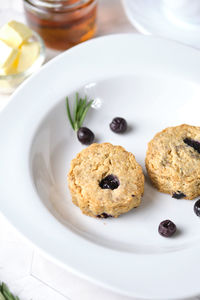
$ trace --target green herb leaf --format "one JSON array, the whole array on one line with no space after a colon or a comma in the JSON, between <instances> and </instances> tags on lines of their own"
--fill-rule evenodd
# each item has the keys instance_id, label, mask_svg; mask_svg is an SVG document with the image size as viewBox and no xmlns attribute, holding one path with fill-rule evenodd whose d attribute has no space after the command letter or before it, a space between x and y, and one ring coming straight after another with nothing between
<instances>
[{"instance_id":1,"label":"green herb leaf","mask_svg":"<svg viewBox=\"0 0 200 300\"><path fill-rule=\"evenodd\" d=\"M86 105L87 99L86 95L85 97L82 101L81 103L82 103L79 109L77 117L79 123L80 123L80 119L84 111ZM81 127L80 125L79 128Z\"/></svg>"},{"instance_id":2,"label":"green herb leaf","mask_svg":"<svg viewBox=\"0 0 200 300\"><path fill-rule=\"evenodd\" d=\"M2 282L2 284L0 286L0 300L20 300L19 297L13 295L8 288L6 284Z\"/></svg>"},{"instance_id":3,"label":"green herb leaf","mask_svg":"<svg viewBox=\"0 0 200 300\"><path fill-rule=\"evenodd\" d=\"M74 125L71 115L70 110L68 97L66 97L66 102L67 114L71 125L73 129L75 129L74 126Z\"/></svg>"},{"instance_id":4,"label":"green herb leaf","mask_svg":"<svg viewBox=\"0 0 200 300\"><path fill-rule=\"evenodd\" d=\"M73 118L72 120L72 115L70 111L69 100L67 96L66 99L66 105L68 118L71 125L74 130L76 131L81 127L83 123L87 113L93 102L93 100L90 100L88 103L86 95L84 99L80 98L78 93L76 93L75 103L74 106Z\"/></svg>"},{"instance_id":5,"label":"green herb leaf","mask_svg":"<svg viewBox=\"0 0 200 300\"><path fill-rule=\"evenodd\" d=\"M6 300L2 293L0 293L0 300Z\"/></svg>"},{"instance_id":6,"label":"green herb leaf","mask_svg":"<svg viewBox=\"0 0 200 300\"><path fill-rule=\"evenodd\" d=\"M87 113L93 102L93 100L91 100L85 107L83 112L79 121L79 127L80 125L79 129L81 127L83 123Z\"/></svg>"},{"instance_id":7,"label":"green herb leaf","mask_svg":"<svg viewBox=\"0 0 200 300\"><path fill-rule=\"evenodd\" d=\"M83 99L80 99L77 112L76 115L76 117L77 121L78 121L80 113L82 109L83 105Z\"/></svg>"},{"instance_id":8,"label":"green herb leaf","mask_svg":"<svg viewBox=\"0 0 200 300\"><path fill-rule=\"evenodd\" d=\"M79 95L80 94L76 93L76 97L74 111L74 117L75 123L77 120L77 112L80 104L79 103Z\"/></svg>"}]
</instances>

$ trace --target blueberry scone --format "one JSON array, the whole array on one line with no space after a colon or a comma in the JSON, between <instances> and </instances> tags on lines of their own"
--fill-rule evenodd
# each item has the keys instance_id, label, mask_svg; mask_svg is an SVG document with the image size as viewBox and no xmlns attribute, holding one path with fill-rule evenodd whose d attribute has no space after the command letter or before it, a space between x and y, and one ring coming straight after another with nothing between
<instances>
[{"instance_id":1,"label":"blueberry scone","mask_svg":"<svg viewBox=\"0 0 200 300\"><path fill-rule=\"evenodd\" d=\"M144 177L141 166L137 163L133 154L126 151L122 146L115 146L109 143L104 143L100 144L93 144L80 152L71 162L71 167L68 176L68 184L71 194L73 203L79 207L84 214L94 217L104 218L111 217L117 217L122 214L127 212L133 208L139 206L144 188Z\"/></svg>"},{"instance_id":2,"label":"blueberry scone","mask_svg":"<svg viewBox=\"0 0 200 300\"><path fill-rule=\"evenodd\" d=\"M200 195L200 127L197 127L184 124L179 126L167 128L156 134L154 138L149 142L146 157L146 167L150 178L156 188L162 192L171 194L173 198L179 199L183 198L188 199L192 199Z\"/></svg>"}]
</instances>

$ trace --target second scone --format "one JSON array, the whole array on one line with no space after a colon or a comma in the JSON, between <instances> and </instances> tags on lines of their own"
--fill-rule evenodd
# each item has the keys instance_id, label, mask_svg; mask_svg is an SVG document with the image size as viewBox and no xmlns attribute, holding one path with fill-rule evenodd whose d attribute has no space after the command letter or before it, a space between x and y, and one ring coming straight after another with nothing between
<instances>
[{"instance_id":1,"label":"second scone","mask_svg":"<svg viewBox=\"0 0 200 300\"><path fill-rule=\"evenodd\" d=\"M70 170L68 176L68 184L71 194L73 203L78 206L84 214L94 217L100 217L105 218L110 216L115 217L127 212L133 208L139 206L144 188L144 177L141 166L137 163L133 154L126 151L122 146L115 146L109 143L105 143L101 144L93 144L83 150L72 160Z\"/></svg>"},{"instance_id":2,"label":"second scone","mask_svg":"<svg viewBox=\"0 0 200 300\"><path fill-rule=\"evenodd\" d=\"M156 134L154 138L149 142L146 157L146 167L150 178L157 189L162 192L171 194L173 198L179 199L183 198L188 199L192 199L200 195L200 127L197 127L184 124L179 126L167 128Z\"/></svg>"}]
</instances>

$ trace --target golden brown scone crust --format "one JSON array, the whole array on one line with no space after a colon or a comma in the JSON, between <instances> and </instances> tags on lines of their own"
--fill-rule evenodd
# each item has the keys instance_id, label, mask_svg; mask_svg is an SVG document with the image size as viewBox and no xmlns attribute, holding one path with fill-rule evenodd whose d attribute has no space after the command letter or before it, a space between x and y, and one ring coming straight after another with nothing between
<instances>
[{"instance_id":1,"label":"golden brown scone crust","mask_svg":"<svg viewBox=\"0 0 200 300\"><path fill-rule=\"evenodd\" d=\"M199 127L184 124L179 126L167 128L155 135L153 139L149 142L146 157L146 168L153 184L159 191L173 195L177 198L174 193L178 194L182 193L186 196L181 197L187 199L192 199L200 195L200 153L191 146L184 142L185 139L200 143L200 127Z\"/></svg>"},{"instance_id":2,"label":"golden brown scone crust","mask_svg":"<svg viewBox=\"0 0 200 300\"><path fill-rule=\"evenodd\" d=\"M93 144L81 151L71 162L71 167L68 176L68 184L71 194L73 203L78 206L84 214L94 217L108 215L115 217L127 212L133 208L139 206L144 189L144 177L141 166L137 163L133 154L126 151L122 146L114 146L109 143L104 143L100 144ZM120 183L119 187L113 190L109 189L102 189L99 185L102 179L112 174L118 177Z\"/></svg>"}]
</instances>

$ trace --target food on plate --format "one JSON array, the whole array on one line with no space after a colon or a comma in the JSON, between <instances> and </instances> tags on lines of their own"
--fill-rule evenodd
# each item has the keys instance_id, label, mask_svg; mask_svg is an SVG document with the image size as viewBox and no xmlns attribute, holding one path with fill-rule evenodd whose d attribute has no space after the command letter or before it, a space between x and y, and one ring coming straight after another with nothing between
<instances>
[{"instance_id":1,"label":"food on plate","mask_svg":"<svg viewBox=\"0 0 200 300\"><path fill-rule=\"evenodd\" d=\"M200 195L200 127L192 126L185 124L174 127L169 127L158 133L154 137L148 144L148 147L146 157L146 165L147 171L152 182L157 189L162 192L171 194L173 198L179 199L183 198L188 199L193 199L199 195Z\"/></svg>"},{"instance_id":2,"label":"food on plate","mask_svg":"<svg viewBox=\"0 0 200 300\"><path fill-rule=\"evenodd\" d=\"M176 231L176 226L172 221L168 220L165 220L163 221L159 224L158 231L160 234L161 235L165 237L171 237Z\"/></svg>"},{"instance_id":3,"label":"food on plate","mask_svg":"<svg viewBox=\"0 0 200 300\"><path fill-rule=\"evenodd\" d=\"M144 189L144 177L141 166L137 163L133 154L126 151L122 146L115 146L109 143L96 144L95 143L81 151L71 162L71 167L68 176L68 184L71 194L73 203L79 207L84 214L94 217L102 218L113 217L117 217L122 214L127 212L133 208L139 206Z\"/></svg>"},{"instance_id":4,"label":"food on plate","mask_svg":"<svg viewBox=\"0 0 200 300\"><path fill-rule=\"evenodd\" d=\"M94 134L89 128L85 127L82 127L78 129L77 134L78 139L82 144L89 145L93 143L94 139Z\"/></svg>"},{"instance_id":5,"label":"food on plate","mask_svg":"<svg viewBox=\"0 0 200 300\"><path fill-rule=\"evenodd\" d=\"M120 117L115 117L110 124L110 128L113 132L118 133L124 133L127 129L127 123L125 119Z\"/></svg>"},{"instance_id":6,"label":"food on plate","mask_svg":"<svg viewBox=\"0 0 200 300\"><path fill-rule=\"evenodd\" d=\"M39 54L40 50L40 46L38 42L31 40L33 33L27 26L19 22L15 21L10 21L1 28L0 29L0 75L4 75L17 74L26 71L34 62L37 58Z\"/></svg>"},{"instance_id":7,"label":"food on plate","mask_svg":"<svg viewBox=\"0 0 200 300\"><path fill-rule=\"evenodd\" d=\"M194 211L196 214L196 215L200 217L200 199L196 201L194 205Z\"/></svg>"},{"instance_id":8,"label":"food on plate","mask_svg":"<svg viewBox=\"0 0 200 300\"><path fill-rule=\"evenodd\" d=\"M86 127L82 127L85 118L87 113L93 102L93 100L87 101L87 96L83 99L84 98L80 98L78 93L76 93L76 98L74 103L73 114L73 118L70 110L69 99L70 98L66 97L66 106L68 118L73 130L77 131L77 137L78 139L82 144L89 145L93 143L95 136L93 132L88 128Z\"/></svg>"}]
</instances>

